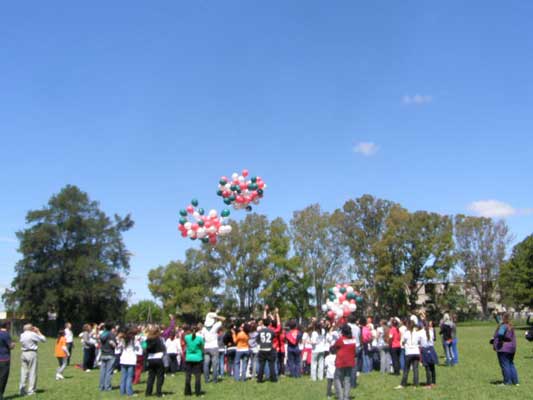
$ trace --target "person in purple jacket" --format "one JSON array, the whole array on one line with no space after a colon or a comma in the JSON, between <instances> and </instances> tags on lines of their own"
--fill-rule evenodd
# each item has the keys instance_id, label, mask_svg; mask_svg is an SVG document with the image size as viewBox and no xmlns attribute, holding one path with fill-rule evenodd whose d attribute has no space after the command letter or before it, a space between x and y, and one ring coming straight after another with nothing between
<instances>
[{"instance_id":1,"label":"person in purple jacket","mask_svg":"<svg viewBox=\"0 0 533 400\"><path fill-rule=\"evenodd\" d=\"M514 358L516 350L516 339L514 330L510 320L510 316L508 313L504 313L502 317L502 321L497 328L491 341L494 349L497 353L499 364L502 372L504 385L519 385L518 375L514 363Z\"/></svg>"}]
</instances>

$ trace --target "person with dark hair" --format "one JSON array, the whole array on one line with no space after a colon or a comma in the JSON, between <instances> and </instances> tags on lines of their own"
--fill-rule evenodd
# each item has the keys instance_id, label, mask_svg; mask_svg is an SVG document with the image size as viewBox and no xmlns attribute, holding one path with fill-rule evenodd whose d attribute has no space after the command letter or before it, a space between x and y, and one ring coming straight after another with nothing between
<instances>
[{"instance_id":1,"label":"person with dark hair","mask_svg":"<svg viewBox=\"0 0 533 400\"><path fill-rule=\"evenodd\" d=\"M432 321L425 321L424 327L421 336L421 359L426 371L426 388L430 389L436 386L436 371L435 367L438 363L438 357L434 348L435 338L435 332Z\"/></svg>"},{"instance_id":2,"label":"person with dark hair","mask_svg":"<svg viewBox=\"0 0 533 400\"><path fill-rule=\"evenodd\" d=\"M353 368L355 368L356 346L355 340L352 336L352 332L351 328L347 323L341 327L341 336L333 346L336 352L335 371L335 389L338 400L349 400L350 395L352 372Z\"/></svg>"},{"instance_id":3,"label":"person with dark hair","mask_svg":"<svg viewBox=\"0 0 533 400\"><path fill-rule=\"evenodd\" d=\"M166 339L165 344L166 350L169 361L168 372L174 375L178 370L178 357L182 350L181 347L181 342L175 331L170 334L170 336Z\"/></svg>"},{"instance_id":4,"label":"person with dark hair","mask_svg":"<svg viewBox=\"0 0 533 400\"><path fill-rule=\"evenodd\" d=\"M9 376L10 368L11 355L11 351L15 346L10 335L8 331L9 327L9 323L5 321L0 323L0 400L2 400L5 390Z\"/></svg>"},{"instance_id":5,"label":"person with dark hair","mask_svg":"<svg viewBox=\"0 0 533 400\"><path fill-rule=\"evenodd\" d=\"M248 324L242 324L238 330L232 329L233 340L235 343L237 348L236 351L234 373L234 377L236 381L246 381L246 377L247 367L249 356L249 333L250 329Z\"/></svg>"},{"instance_id":6,"label":"person with dark hair","mask_svg":"<svg viewBox=\"0 0 533 400\"><path fill-rule=\"evenodd\" d=\"M400 368L401 344L401 334L399 328L399 318L391 318L391 326L389 331L390 354L392 359L393 373L395 375L400 375Z\"/></svg>"},{"instance_id":7,"label":"person with dark hair","mask_svg":"<svg viewBox=\"0 0 533 400\"><path fill-rule=\"evenodd\" d=\"M115 363L115 356L116 338L113 332L113 324L107 321L104 325L104 329L99 337L101 357L100 358L101 363L100 370L100 376L99 387L100 391L112 391L111 381L114 363Z\"/></svg>"},{"instance_id":8,"label":"person with dark hair","mask_svg":"<svg viewBox=\"0 0 533 400\"><path fill-rule=\"evenodd\" d=\"M382 319L380 322L380 326L376 329L377 334L376 341L377 347L379 351L380 369L381 374L388 374L390 371L391 360L390 345L389 328L386 320Z\"/></svg>"},{"instance_id":9,"label":"person with dark hair","mask_svg":"<svg viewBox=\"0 0 533 400\"><path fill-rule=\"evenodd\" d=\"M201 336L197 334L197 327L192 327L191 332L185 336L185 345L186 349L185 360L185 369L186 373L184 394L188 396L192 395L191 384L191 378L193 374L195 377L195 395L198 396L202 395L201 389L201 379L203 359L204 340Z\"/></svg>"},{"instance_id":10,"label":"person with dark hair","mask_svg":"<svg viewBox=\"0 0 533 400\"><path fill-rule=\"evenodd\" d=\"M163 359L166 350L164 342L161 336L161 329L157 326L153 326L148 332L146 340L146 352L147 364L146 368L148 372L147 384L145 394L147 396L151 396L152 394L154 382L156 383L156 396L161 397L162 395L162 387L164 383L164 373L165 369Z\"/></svg>"},{"instance_id":11,"label":"person with dark hair","mask_svg":"<svg viewBox=\"0 0 533 400\"><path fill-rule=\"evenodd\" d=\"M277 380L275 364L276 358L276 351L273 347L273 343L275 335L273 331L269 327L270 321L269 319L259 320L257 331L258 334L257 341L259 349L258 354L258 367L257 382L262 383L266 364L268 363L270 382L276 382Z\"/></svg>"},{"instance_id":12,"label":"person with dark hair","mask_svg":"<svg viewBox=\"0 0 533 400\"><path fill-rule=\"evenodd\" d=\"M327 384L327 396L328 400L332 398L333 395L332 390L334 383L336 367L335 368L336 360L336 351L335 347L331 347L328 354L325 358L325 364Z\"/></svg>"},{"instance_id":13,"label":"person with dark hair","mask_svg":"<svg viewBox=\"0 0 533 400\"><path fill-rule=\"evenodd\" d=\"M325 353L327 352L326 331L322 325L319 321L315 321L312 327L312 330L310 338L310 342L312 346L311 365L311 369L310 374L313 381L319 380L323 380L324 374L324 365Z\"/></svg>"},{"instance_id":14,"label":"person with dark hair","mask_svg":"<svg viewBox=\"0 0 533 400\"><path fill-rule=\"evenodd\" d=\"M289 371L290 377L295 378L299 378L301 375L301 351L299 346L302 340L303 333L298 329L295 319L288 322L289 331L286 335L287 347L287 355L288 357L287 364Z\"/></svg>"},{"instance_id":15,"label":"person with dark hair","mask_svg":"<svg viewBox=\"0 0 533 400\"><path fill-rule=\"evenodd\" d=\"M56 371L55 380L63 380L64 378L62 374L67 365L67 359L69 355L66 341L65 332L64 330L59 330L56 342L54 352L57 359L59 365Z\"/></svg>"},{"instance_id":16,"label":"person with dark hair","mask_svg":"<svg viewBox=\"0 0 533 400\"><path fill-rule=\"evenodd\" d=\"M120 333L118 339L118 346L121 350L120 361L121 372L120 389L120 394L123 395L133 396L133 380L137 357L136 341L135 338L137 332L135 328L130 328L124 333Z\"/></svg>"},{"instance_id":17,"label":"person with dark hair","mask_svg":"<svg viewBox=\"0 0 533 400\"><path fill-rule=\"evenodd\" d=\"M83 331L81 336L81 340L83 351L83 356L82 367L84 371L89 372L91 371L94 365L94 361L96 353L96 347L95 349L96 342L92 334L92 328L90 324L83 324Z\"/></svg>"},{"instance_id":18,"label":"person with dark hair","mask_svg":"<svg viewBox=\"0 0 533 400\"><path fill-rule=\"evenodd\" d=\"M514 358L516 351L516 338L513 326L510 320L510 313L504 313L502 317L502 321L496 330L491 341L494 349L497 353L499 364L502 372L504 385L519 385L518 375L514 363Z\"/></svg>"},{"instance_id":19,"label":"person with dark hair","mask_svg":"<svg viewBox=\"0 0 533 400\"><path fill-rule=\"evenodd\" d=\"M67 358L67 366L69 366L72 353L72 350L74 346L74 335L72 329L72 325L69 321L65 323L65 328L64 328L67 347L69 354Z\"/></svg>"},{"instance_id":20,"label":"person with dark hair","mask_svg":"<svg viewBox=\"0 0 533 400\"><path fill-rule=\"evenodd\" d=\"M418 386L419 381L418 368L420 356L420 351L421 339L419 331L417 329L413 320L409 320L407 324L407 328L402 339L405 347L405 365L400 386L395 387L395 389L404 389L407 385L409 371L412 366L413 372L413 382L414 386Z\"/></svg>"}]
</instances>

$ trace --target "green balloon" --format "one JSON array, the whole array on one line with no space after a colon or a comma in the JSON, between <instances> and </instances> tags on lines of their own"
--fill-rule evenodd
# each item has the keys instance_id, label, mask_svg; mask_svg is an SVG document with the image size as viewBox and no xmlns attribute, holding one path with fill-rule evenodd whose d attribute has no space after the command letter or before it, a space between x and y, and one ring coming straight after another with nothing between
<instances>
[{"instance_id":1,"label":"green balloon","mask_svg":"<svg viewBox=\"0 0 533 400\"><path fill-rule=\"evenodd\" d=\"M329 288L328 290L328 294L330 295L334 295L334 289L333 288Z\"/></svg>"},{"instance_id":2,"label":"green balloon","mask_svg":"<svg viewBox=\"0 0 533 400\"><path fill-rule=\"evenodd\" d=\"M251 178L251 182L256 183L257 179L258 178L254 176L254 177Z\"/></svg>"},{"instance_id":3,"label":"green balloon","mask_svg":"<svg viewBox=\"0 0 533 400\"><path fill-rule=\"evenodd\" d=\"M185 209L181 209L179 212L179 213L182 217L186 217L187 215L187 211Z\"/></svg>"},{"instance_id":4,"label":"green balloon","mask_svg":"<svg viewBox=\"0 0 533 400\"><path fill-rule=\"evenodd\" d=\"M348 293L346 297L347 297L347 299L351 300L356 298L356 296L354 292L349 292L351 293Z\"/></svg>"},{"instance_id":5,"label":"green balloon","mask_svg":"<svg viewBox=\"0 0 533 400\"><path fill-rule=\"evenodd\" d=\"M238 186L236 185L231 185L230 190L232 191L236 191Z\"/></svg>"},{"instance_id":6,"label":"green balloon","mask_svg":"<svg viewBox=\"0 0 533 400\"><path fill-rule=\"evenodd\" d=\"M262 196L264 192L263 189L258 189L257 192L259 196Z\"/></svg>"},{"instance_id":7,"label":"green balloon","mask_svg":"<svg viewBox=\"0 0 533 400\"><path fill-rule=\"evenodd\" d=\"M199 203L197 199L193 198L191 201L191 203L194 207L198 206Z\"/></svg>"},{"instance_id":8,"label":"green balloon","mask_svg":"<svg viewBox=\"0 0 533 400\"><path fill-rule=\"evenodd\" d=\"M217 194L218 196L222 196L223 192L223 191L219 189L218 191L217 189Z\"/></svg>"},{"instance_id":9,"label":"green balloon","mask_svg":"<svg viewBox=\"0 0 533 400\"><path fill-rule=\"evenodd\" d=\"M226 198L223 200L226 205L230 205L231 204L231 200L228 198Z\"/></svg>"},{"instance_id":10,"label":"green balloon","mask_svg":"<svg viewBox=\"0 0 533 400\"><path fill-rule=\"evenodd\" d=\"M227 183L228 182L224 179L222 179L219 181L220 185L226 185Z\"/></svg>"},{"instance_id":11,"label":"green balloon","mask_svg":"<svg viewBox=\"0 0 533 400\"><path fill-rule=\"evenodd\" d=\"M341 287L339 291L341 291L339 292L343 294L346 293L347 289L345 287Z\"/></svg>"},{"instance_id":12,"label":"green balloon","mask_svg":"<svg viewBox=\"0 0 533 400\"><path fill-rule=\"evenodd\" d=\"M204 215L205 214L205 210L202 208L200 208L197 210L200 215Z\"/></svg>"},{"instance_id":13,"label":"green balloon","mask_svg":"<svg viewBox=\"0 0 533 400\"><path fill-rule=\"evenodd\" d=\"M330 301L334 301L336 298L337 297L333 294L331 294L330 293L329 298Z\"/></svg>"},{"instance_id":14,"label":"green balloon","mask_svg":"<svg viewBox=\"0 0 533 400\"><path fill-rule=\"evenodd\" d=\"M230 210L226 209L224 209L221 214L223 218L224 217L228 217L230 214Z\"/></svg>"},{"instance_id":15,"label":"green balloon","mask_svg":"<svg viewBox=\"0 0 533 400\"><path fill-rule=\"evenodd\" d=\"M230 200L230 202L236 201L234 200L236 199L235 195L231 194L233 195L230 195L228 199Z\"/></svg>"},{"instance_id":16,"label":"green balloon","mask_svg":"<svg viewBox=\"0 0 533 400\"><path fill-rule=\"evenodd\" d=\"M187 219L182 217L182 218L179 219L179 221L180 225L184 225L187 221Z\"/></svg>"},{"instance_id":17,"label":"green balloon","mask_svg":"<svg viewBox=\"0 0 533 400\"><path fill-rule=\"evenodd\" d=\"M363 297L361 296L356 296L356 300L359 304L360 303L363 301Z\"/></svg>"},{"instance_id":18,"label":"green balloon","mask_svg":"<svg viewBox=\"0 0 533 400\"><path fill-rule=\"evenodd\" d=\"M209 238L205 237L200 240L204 243L208 243L209 242Z\"/></svg>"},{"instance_id":19,"label":"green balloon","mask_svg":"<svg viewBox=\"0 0 533 400\"><path fill-rule=\"evenodd\" d=\"M240 187L239 185L236 189L236 191L239 195L242 191Z\"/></svg>"},{"instance_id":20,"label":"green balloon","mask_svg":"<svg viewBox=\"0 0 533 400\"><path fill-rule=\"evenodd\" d=\"M199 226L202 227L203 227L205 223L204 222L203 220L199 220L198 223Z\"/></svg>"}]
</instances>

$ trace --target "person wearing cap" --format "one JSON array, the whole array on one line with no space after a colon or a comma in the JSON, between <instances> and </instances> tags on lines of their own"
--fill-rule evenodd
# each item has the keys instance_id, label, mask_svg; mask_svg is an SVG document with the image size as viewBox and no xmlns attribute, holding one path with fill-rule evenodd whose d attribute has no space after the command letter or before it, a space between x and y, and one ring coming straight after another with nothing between
<instances>
[{"instance_id":1,"label":"person wearing cap","mask_svg":"<svg viewBox=\"0 0 533 400\"><path fill-rule=\"evenodd\" d=\"M39 329L31 324L25 324L23 328L23 332L20 337L21 353L21 376L19 388L20 394L21 396L34 394L36 390L37 378L38 352L38 344L46 341L45 336L41 333Z\"/></svg>"}]
</instances>

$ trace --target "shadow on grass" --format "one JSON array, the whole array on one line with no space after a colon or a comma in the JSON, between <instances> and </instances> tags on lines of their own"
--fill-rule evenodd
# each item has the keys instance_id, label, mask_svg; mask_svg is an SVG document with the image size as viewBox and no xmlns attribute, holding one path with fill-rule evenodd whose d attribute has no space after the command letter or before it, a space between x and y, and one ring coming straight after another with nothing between
<instances>
[{"instance_id":1,"label":"shadow on grass","mask_svg":"<svg viewBox=\"0 0 533 400\"><path fill-rule=\"evenodd\" d=\"M503 381L501 380L493 380L489 382L491 383L489 384L496 385L502 385L503 383Z\"/></svg>"}]
</instances>

